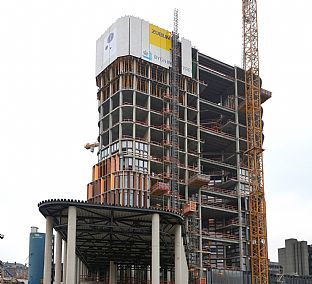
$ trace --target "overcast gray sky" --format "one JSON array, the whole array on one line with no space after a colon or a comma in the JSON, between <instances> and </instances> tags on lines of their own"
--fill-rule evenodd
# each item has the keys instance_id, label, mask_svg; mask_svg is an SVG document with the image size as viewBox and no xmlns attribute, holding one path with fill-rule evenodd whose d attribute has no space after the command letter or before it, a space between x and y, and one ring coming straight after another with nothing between
<instances>
[{"instance_id":1,"label":"overcast gray sky","mask_svg":"<svg viewBox=\"0 0 312 284\"><path fill-rule=\"evenodd\" d=\"M10 1L0 0L0 126L1 130L0 149L0 232L6 236L0 243L0 260L26 263L28 256L28 247L30 227L37 226L45 232L45 220L38 211L37 204L43 200L53 198L86 199L86 185L91 179L91 169L96 160L96 155L86 151L82 146L87 142L95 141L97 134L97 107L95 77L95 41L117 18L126 15L133 15L172 31L173 7L179 8L179 34L189 39L201 52L232 65L240 65L242 45L241 28L241 0L171 1L119 1L46 0ZM264 88L273 91L273 98L264 104L264 118L265 148L264 161L268 227L269 257L277 261L277 248L284 245L284 239L292 237L312 243L312 233L310 220L312 205L311 186L312 134L311 119L312 93L310 89L312 60L311 21L312 2L308 0L287 1L283 0L259 0L258 6L260 55L260 72Z\"/></svg>"}]
</instances>

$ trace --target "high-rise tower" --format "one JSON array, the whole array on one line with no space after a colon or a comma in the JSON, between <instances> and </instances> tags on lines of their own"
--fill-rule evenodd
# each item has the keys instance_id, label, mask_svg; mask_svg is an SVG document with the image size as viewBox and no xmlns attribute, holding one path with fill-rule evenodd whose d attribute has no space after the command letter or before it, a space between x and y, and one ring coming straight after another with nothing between
<instances>
[{"instance_id":1,"label":"high-rise tower","mask_svg":"<svg viewBox=\"0 0 312 284\"><path fill-rule=\"evenodd\" d=\"M179 168L179 205L177 210L184 208L187 222L189 264L200 271L204 267L227 268L248 270L248 225L247 221L248 207L248 171L246 157L246 123L244 106L244 73L242 69L228 65L202 54L192 47L190 41L182 38L178 45L179 83L179 156L179 161L173 161L171 154L172 142L169 137L172 130L172 95L170 86L171 64L171 33L135 17L125 17L118 20L97 42L97 57L96 80L98 88L99 116L99 163L93 167L93 180L88 186L88 201L127 206L170 208L172 174L170 165L174 162ZM261 89L262 103L270 96L270 92Z\"/></svg>"},{"instance_id":2,"label":"high-rise tower","mask_svg":"<svg viewBox=\"0 0 312 284\"><path fill-rule=\"evenodd\" d=\"M215 269L225 269L245 278L242 271L250 272L249 227L249 203L246 114L245 103L245 73L243 69L231 66L199 52L188 39L175 37L175 72L172 72L172 34L168 31L131 15L118 19L96 42L96 77L99 120L98 147L97 151L98 161L93 168L92 180L87 187L87 202L68 200L45 201L38 205L47 220L47 228L55 227L67 244L67 261L77 256L82 264L82 278L90 280L110 279L111 283L129 283L142 283L174 280L176 284L192 283L211 278ZM270 92L260 88L261 104L271 97ZM67 262L67 276L75 280L74 268ZM177 81L174 89L172 78Z\"/></svg>"}]
</instances>

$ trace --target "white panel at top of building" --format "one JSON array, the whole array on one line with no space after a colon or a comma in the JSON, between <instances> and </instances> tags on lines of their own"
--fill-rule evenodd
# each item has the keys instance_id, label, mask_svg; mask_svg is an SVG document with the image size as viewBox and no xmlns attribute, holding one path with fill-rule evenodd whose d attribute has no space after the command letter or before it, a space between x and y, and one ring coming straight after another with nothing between
<instances>
[{"instance_id":1,"label":"white panel at top of building","mask_svg":"<svg viewBox=\"0 0 312 284\"><path fill-rule=\"evenodd\" d=\"M140 58L142 57L142 20L138 18L134 17L129 17L130 19L130 55Z\"/></svg>"},{"instance_id":2,"label":"white panel at top of building","mask_svg":"<svg viewBox=\"0 0 312 284\"><path fill-rule=\"evenodd\" d=\"M102 53L104 43L103 36L105 35L102 35L96 42L96 62L95 69L96 77L103 69L103 61L104 63L103 56L103 51Z\"/></svg>"},{"instance_id":3,"label":"white panel at top of building","mask_svg":"<svg viewBox=\"0 0 312 284\"><path fill-rule=\"evenodd\" d=\"M152 55L150 51L150 47L149 32L149 23L146 21L142 20L141 25L141 31L142 45L141 56L139 57L143 58L143 59L151 62L152 60Z\"/></svg>"},{"instance_id":4,"label":"white panel at top of building","mask_svg":"<svg viewBox=\"0 0 312 284\"><path fill-rule=\"evenodd\" d=\"M182 63L181 61L182 69L182 74L188 76L188 77L192 77L192 50L191 41L188 40L182 37L181 42L181 43Z\"/></svg>"},{"instance_id":5,"label":"white panel at top of building","mask_svg":"<svg viewBox=\"0 0 312 284\"><path fill-rule=\"evenodd\" d=\"M96 45L96 76L101 72L102 72L109 63L109 52L107 48L106 49L109 32L109 29L97 40Z\"/></svg>"},{"instance_id":6,"label":"white panel at top of building","mask_svg":"<svg viewBox=\"0 0 312 284\"><path fill-rule=\"evenodd\" d=\"M126 16L119 19L97 40L96 47L96 76L100 74L105 68L117 58L121 56L129 55L129 54L161 66L168 68L171 66L171 37L170 32L157 26L153 25L148 22L138 18L130 16ZM182 38L181 44L182 46L182 74L192 77L192 50L190 41Z\"/></svg>"},{"instance_id":7,"label":"white panel at top of building","mask_svg":"<svg viewBox=\"0 0 312 284\"><path fill-rule=\"evenodd\" d=\"M117 57L122 56L129 55L129 40L130 42L129 35L129 26L130 18L128 17L123 17L119 19L118 19L116 23L117 35L117 45L116 54L117 56L114 55L114 57L110 57L110 63L112 63Z\"/></svg>"},{"instance_id":8,"label":"white panel at top of building","mask_svg":"<svg viewBox=\"0 0 312 284\"><path fill-rule=\"evenodd\" d=\"M119 19L105 31L103 35L97 40L96 46L96 77L100 73L111 63L118 57L130 54L129 53L129 17L124 17Z\"/></svg>"}]
</instances>

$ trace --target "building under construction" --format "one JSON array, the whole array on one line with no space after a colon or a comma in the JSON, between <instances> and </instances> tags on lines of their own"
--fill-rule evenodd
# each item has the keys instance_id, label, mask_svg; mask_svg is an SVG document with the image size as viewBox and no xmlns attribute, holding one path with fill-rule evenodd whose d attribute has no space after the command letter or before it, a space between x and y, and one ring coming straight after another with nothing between
<instances>
[{"instance_id":1,"label":"building under construction","mask_svg":"<svg viewBox=\"0 0 312 284\"><path fill-rule=\"evenodd\" d=\"M87 201L65 200L50 200L39 203L39 210L47 218L45 284L49 284L51 257L50 239L53 227L57 233L56 239L55 282L61 279L60 263L64 262L63 277L68 284L73 284L79 281L95 281L106 283L206 283L208 271L216 269L251 272L250 225L250 182L248 162L249 151L247 134L245 70L236 66L231 66L201 53L185 38L178 39L177 25L172 33L138 18L127 16L117 20L97 41L96 76L99 123L98 142L86 146L97 151L98 161L93 167L92 180L87 187ZM262 104L271 97L271 93L261 87L260 98Z\"/></svg>"}]
</instances>

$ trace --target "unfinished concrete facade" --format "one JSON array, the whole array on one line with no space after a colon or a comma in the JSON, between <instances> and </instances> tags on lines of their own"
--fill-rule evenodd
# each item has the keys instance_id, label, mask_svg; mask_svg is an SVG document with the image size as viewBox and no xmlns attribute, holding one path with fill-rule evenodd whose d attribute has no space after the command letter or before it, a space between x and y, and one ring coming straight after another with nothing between
<instances>
[{"instance_id":1,"label":"unfinished concrete facade","mask_svg":"<svg viewBox=\"0 0 312 284\"><path fill-rule=\"evenodd\" d=\"M187 252L189 269L196 272L193 277L200 277L204 269L215 268L248 270L248 175L246 155L246 133L244 71L240 68L228 65L203 54L192 48L192 76L179 75L179 159L178 163L179 173L179 210L183 210L187 235ZM93 180L88 186L88 201L125 206L152 207L170 209L172 174L172 143L170 139L172 128L172 113L171 74L169 69L133 56L123 56L118 58L97 75L99 114L99 163L93 167ZM262 89L262 103L271 97L271 93ZM178 57L181 63L181 45Z\"/></svg>"},{"instance_id":2,"label":"unfinished concrete facade","mask_svg":"<svg viewBox=\"0 0 312 284\"><path fill-rule=\"evenodd\" d=\"M174 114L171 66L168 62L155 63L151 59L151 52L143 53L143 57L131 55L131 32L137 21L125 16L122 20L130 32L129 54L113 57L96 75L98 110L99 114L98 161L93 168L92 179L87 188L87 203L97 205L98 215L98 224L88 225L85 230L95 238L94 242L86 237L76 247L76 253L88 269L87 278L96 281L97 277L108 283L130 283L159 283L160 279L168 283L198 283L199 279L205 281L205 271L211 269L249 270L248 170L246 153L245 74L241 68L226 64L201 53L195 48L189 47L190 68L185 72L183 62L183 39L178 48L179 75L178 80L178 112ZM174 115L178 117L178 160L173 160L172 123ZM99 46L107 54L116 47L112 42L118 33L111 27L109 32L103 39L104 44ZM159 44L163 47L168 34L165 30L149 25L151 35L160 37ZM172 182L177 182L178 198L177 206L173 206ZM103 245L94 251L86 243L91 241L93 246L104 237ZM271 92L261 89L262 103L271 97ZM117 222L113 216L122 209L130 215L121 216ZM173 181L173 165L178 167L178 179ZM128 227L121 233L117 231L120 226ZM65 240L71 235L69 231L62 236ZM83 213L84 226L89 220ZM99 258L93 258L89 251L96 253ZM96 230L103 230L106 234L102 235ZM158 218L154 210L160 210ZM185 271L189 271L189 277L184 275ZM50 212L42 211L46 217ZM159 251L153 255L153 249ZM105 226L112 230L106 231ZM101 205L104 211L100 212Z\"/></svg>"}]
</instances>

